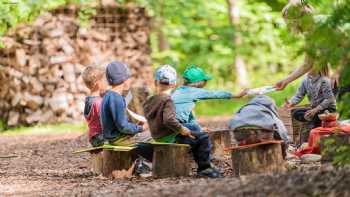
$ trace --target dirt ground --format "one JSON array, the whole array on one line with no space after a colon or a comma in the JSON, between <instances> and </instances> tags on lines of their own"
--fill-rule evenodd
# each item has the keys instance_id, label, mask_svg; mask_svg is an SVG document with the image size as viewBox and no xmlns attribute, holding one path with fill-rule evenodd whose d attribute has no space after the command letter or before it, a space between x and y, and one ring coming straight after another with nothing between
<instances>
[{"instance_id":1,"label":"dirt ground","mask_svg":"<svg viewBox=\"0 0 350 197\"><path fill-rule=\"evenodd\" d=\"M11 158L0 158L0 196L136 196L189 196L193 197L200 196L338 196L350 196L350 169L335 169L330 166L321 166L317 164L301 164L297 161L289 161L289 172L281 174L269 174L246 176L238 178L232 176L228 158L216 162L219 167L223 167L225 178L210 180L193 177L160 179L134 177L130 179L114 180L93 175L90 170L89 154L72 155L71 151L87 146L87 137L81 133L62 133L60 134L46 134L7 136L0 135L0 156L7 155L16 156Z\"/></svg>"}]
</instances>

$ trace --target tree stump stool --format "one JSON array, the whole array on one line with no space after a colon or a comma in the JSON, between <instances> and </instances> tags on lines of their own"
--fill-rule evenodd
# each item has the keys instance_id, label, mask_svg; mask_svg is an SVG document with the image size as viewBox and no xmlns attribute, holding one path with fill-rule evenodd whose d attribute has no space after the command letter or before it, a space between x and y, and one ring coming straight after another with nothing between
<instances>
[{"instance_id":1,"label":"tree stump stool","mask_svg":"<svg viewBox=\"0 0 350 197\"><path fill-rule=\"evenodd\" d=\"M212 151L212 155L222 157L225 153L225 151L224 150L229 147L231 147L231 130L218 130L216 131L208 132L209 137L211 142L212 148L211 153Z\"/></svg>"},{"instance_id":2,"label":"tree stump stool","mask_svg":"<svg viewBox=\"0 0 350 197\"><path fill-rule=\"evenodd\" d=\"M154 144L153 163L152 167L153 169L153 176L157 178L174 177L185 176L189 176L191 168L190 161L190 154L189 156L190 149L190 145L180 144Z\"/></svg>"},{"instance_id":3,"label":"tree stump stool","mask_svg":"<svg viewBox=\"0 0 350 197\"><path fill-rule=\"evenodd\" d=\"M258 173L281 172L285 171L284 161L282 154L282 147L281 145L282 141L267 141L259 143L242 146L231 148L232 162L233 172L235 176L245 175L249 174Z\"/></svg>"},{"instance_id":4,"label":"tree stump stool","mask_svg":"<svg viewBox=\"0 0 350 197\"><path fill-rule=\"evenodd\" d=\"M91 164L92 170L94 174L98 175L102 174L103 166L103 156L102 151L98 152L91 152Z\"/></svg>"},{"instance_id":5,"label":"tree stump stool","mask_svg":"<svg viewBox=\"0 0 350 197\"><path fill-rule=\"evenodd\" d=\"M102 155L103 153L102 164L103 164L102 171L103 176L107 177L111 177L112 176L112 172L116 170L128 170L133 163L131 151L118 151L114 150L104 149Z\"/></svg>"},{"instance_id":6,"label":"tree stump stool","mask_svg":"<svg viewBox=\"0 0 350 197\"><path fill-rule=\"evenodd\" d=\"M309 107L309 105L305 105L303 106L299 106L291 108L292 109L279 108L278 111L280 118L286 127L287 129L288 134L292 139L294 144L299 145L303 143L305 136L307 132L306 132L308 128L307 127L307 123L297 121L297 120L292 117L292 115L291 111L295 109L306 108L304 107Z\"/></svg>"}]
</instances>

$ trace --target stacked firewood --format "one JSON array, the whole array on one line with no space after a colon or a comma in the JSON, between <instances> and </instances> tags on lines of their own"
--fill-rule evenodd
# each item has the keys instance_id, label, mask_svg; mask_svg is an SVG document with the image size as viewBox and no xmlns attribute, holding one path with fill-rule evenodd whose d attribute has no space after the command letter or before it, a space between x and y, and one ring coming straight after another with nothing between
<instances>
[{"instance_id":1,"label":"stacked firewood","mask_svg":"<svg viewBox=\"0 0 350 197\"><path fill-rule=\"evenodd\" d=\"M82 81L81 73L87 65L96 64L104 66L112 60L119 60L128 64L132 70L134 81L134 86L144 86L152 84L152 70L150 57L149 36L149 18L146 14L144 8L129 6L122 7L114 6L96 8L96 14L91 17L87 27L80 25L79 14L80 7L72 6L66 6L42 15L35 20L32 25L21 25L4 36L2 40L6 47L0 50L0 119L6 121L8 126L27 125L38 123L49 123L79 121L83 118L82 113L84 102L84 98L88 92Z\"/></svg>"}]
</instances>

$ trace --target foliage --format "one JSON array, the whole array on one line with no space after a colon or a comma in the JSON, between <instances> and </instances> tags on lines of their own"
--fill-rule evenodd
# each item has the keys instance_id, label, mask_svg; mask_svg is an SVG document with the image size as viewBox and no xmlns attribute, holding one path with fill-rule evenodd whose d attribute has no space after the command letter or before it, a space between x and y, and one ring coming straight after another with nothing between
<instances>
[{"instance_id":1,"label":"foliage","mask_svg":"<svg viewBox=\"0 0 350 197\"><path fill-rule=\"evenodd\" d=\"M336 138L337 140L337 137L339 142L340 140L338 139L343 137L339 136L335 135L336 136L328 137L324 142L324 148L322 154L322 155L326 155L331 157L333 165L340 166L342 166L350 164L350 145L346 143L337 142Z\"/></svg>"},{"instance_id":2,"label":"foliage","mask_svg":"<svg viewBox=\"0 0 350 197\"><path fill-rule=\"evenodd\" d=\"M200 0L115 0L121 3L133 2L147 7L150 14L153 18L153 32L151 36L152 54L155 66L165 63L175 65L180 72L188 65L193 63L201 66L215 77L213 82L209 83L209 88L233 90L241 89L235 86L234 58L238 53L246 63L252 87L271 84L284 77L301 63L305 52L314 57L315 64L321 66L331 62L333 67L343 67L342 85L349 85L350 66L349 62L350 36L350 0L307 0L315 9L315 15L323 15L318 17L315 31L308 34L300 35L294 35L289 32L281 16L281 10L289 0L239 0L240 16L239 24L233 27L229 19L227 0L204 1ZM0 36L10 28L22 22L30 22L41 13L45 11L67 3L72 3L86 4L95 0L0 0ZM349 116L350 106L346 103L350 103L350 95L344 95L338 105L344 114ZM87 25L87 18L94 13L94 9L83 9L79 15L82 25ZM159 32L163 33L169 47L163 51L159 47ZM272 95L277 99L277 103L292 95L292 91ZM237 36L241 38L241 44L234 44L234 40Z\"/></svg>"}]
</instances>

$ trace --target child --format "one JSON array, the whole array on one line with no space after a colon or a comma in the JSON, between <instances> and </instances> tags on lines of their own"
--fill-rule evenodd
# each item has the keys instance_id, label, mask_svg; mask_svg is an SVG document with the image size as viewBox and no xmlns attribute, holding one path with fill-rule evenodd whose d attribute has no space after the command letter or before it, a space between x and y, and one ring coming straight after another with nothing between
<instances>
[{"instance_id":1,"label":"child","mask_svg":"<svg viewBox=\"0 0 350 197\"><path fill-rule=\"evenodd\" d=\"M192 128L191 130L201 131L200 126L196 122L195 118L192 112L194 108L197 101L211 99L225 99L240 98L246 95L246 90L234 96L232 93L224 91L212 91L203 89L206 85L208 81L212 79L212 77L208 76L202 69L194 65L192 65L185 70L183 75L184 81L184 85L179 87L174 91L172 95L172 99L175 105L177 118L184 126Z\"/></svg>"},{"instance_id":2,"label":"child","mask_svg":"<svg viewBox=\"0 0 350 197\"><path fill-rule=\"evenodd\" d=\"M219 177L220 173L210 165L210 141L207 133L198 132L192 131L185 127L176 119L175 106L171 99L170 93L176 84L176 73L175 69L168 65L165 65L158 69L156 73L155 88L156 86L156 94L148 99L144 104L144 112L150 126L152 136L156 141L160 142L189 144L191 147L192 153L196 162L198 165L198 175L206 177L215 178Z\"/></svg>"},{"instance_id":3,"label":"child","mask_svg":"<svg viewBox=\"0 0 350 197\"><path fill-rule=\"evenodd\" d=\"M297 109L292 111L292 115L296 120L304 122L309 122L310 129L316 128L321 126L321 121L317 115L324 113L326 110L330 112L336 112L336 100L332 90L330 81L328 77L328 67L323 67L320 71L316 68L313 68L306 76L294 97L285 103L285 108L289 108L298 105L304 98L306 94L311 104L311 109L309 108Z\"/></svg>"},{"instance_id":4,"label":"child","mask_svg":"<svg viewBox=\"0 0 350 197\"><path fill-rule=\"evenodd\" d=\"M129 121L127 116L125 99L122 95L123 91L129 91L131 84L131 74L128 66L118 61L114 61L107 66L106 73L107 80L109 84L112 88L106 92L102 101L100 114L104 138L111 144L121 146L131 146L136 144L136 142L133 138L133 136L147 129L147 125L138 125L133 123ZM151 161L152 159L152 151L149 147L138 145L137 146L135 155L142 155L147 159Z\"/></svg>"},{"instance_id":5,"label":"child","mask_svg":"<svg viewBox=\"0 0 350 197\"><path fill-rule=\"evenodd\" d=\"M89 130L88 134L89 138L89 141L93 147L101 146L104 142L104 140L100 123L100 116L99 114L101 101L102 101L101 95L103 95L107 87L104 75L105 72L104 69L96 66L88 66L81 75L85 84L90 91L90 95L86 97L85 102L84 112L84 116L88 124Z\"/></svg>"}]
</instances>

